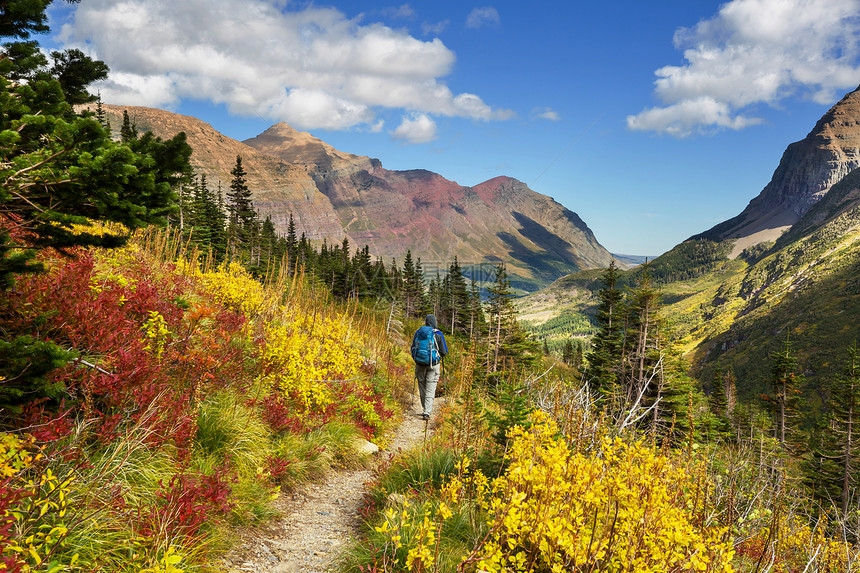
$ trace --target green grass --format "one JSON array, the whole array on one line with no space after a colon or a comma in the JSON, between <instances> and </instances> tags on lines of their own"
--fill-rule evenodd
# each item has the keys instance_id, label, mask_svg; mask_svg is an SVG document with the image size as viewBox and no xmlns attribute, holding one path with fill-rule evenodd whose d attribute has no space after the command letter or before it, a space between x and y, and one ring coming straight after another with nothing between
<instances>
[{"instance_id":1,"label":"green grass","mask_svg":"<svg viewBox=\"0 0 860 573\"><path fill-rule=\"evenodd\" d=\"M270 453L270 432L256 409L245 405L241 397L231 390L222 390L207 397L199 406L197 420L197 432L195 440L195 456L199 465L205 468L217 464L229 463L240 476L259 473Z\"/></svg>"}]
</instances>

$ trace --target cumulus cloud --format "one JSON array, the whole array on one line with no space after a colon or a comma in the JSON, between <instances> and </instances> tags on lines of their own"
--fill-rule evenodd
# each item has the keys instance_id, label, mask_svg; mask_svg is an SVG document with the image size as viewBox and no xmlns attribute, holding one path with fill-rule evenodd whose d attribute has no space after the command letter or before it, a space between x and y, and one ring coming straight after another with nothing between
<instances>
[{"instance_id":1,"label":"cumulus cloud","mask_svg":"<svg viewBox=\"0 0 860 573\"><path fill-rule=\"evenodd\" d=\"M532 118L549 120L550 121L560 121L561 117L558 112L548 107L537 107L532 110L531 115Z\"/></svg>"},{"instance_id":2,"label":"cumulus cloud","mask_svg":"<svg viewBox=\"0 0 860 573\"><path fill-rule=\"evenodd\" d=\"M59 39L68 46L79 47L110 65L111 77L92 88L100 91L105 102L130 105L169 106L184 98L204 99L224 105L233 113L284 121L300 129L342 129L359 126L374 130L379 112L387 109L484 120L503 119L511 112L491 107L475 94L453 94L442 79L452 71L456 55L437 38L426 42L379 23L363 23L361 17L350 19L337 9L309 5L299 10L289 8L294 4L277 0L90 0L77 5L73 20L62 28ZM401 17L412 15L412 8L407 3L394 10Z\"/></svg>"},{"instance_id":3,"label":"cumulus cloud","mask_svg":"<svg viewBox=\"0 0 860 573\"><path fill-rule=\"evenodd\" d=\"M409 117L404 117L401 123L391 134L393 138L410 144L417 144L426 143L436 139L436 124L427 114L415 114Z\"/></svg>"},{"instance_id":4,"label":"cumulus cloud","mask_svg":"<svg viewBox=\"0 0 860 573\"><path fill-rule=\"evenodd\" d=\"M466 27L476 29L488 26L496 26L500 25L500 17L498 11L492 6L474 8L469 14L466 20Z\"/></svg>"},{"instance_id":5,"label":"cumulus cloud","mask_svg":"<svg viewBox=\"0 0 860 573\"><path fill-rule=\"evenodd\" d=\"M860 81L860 0L732 0L721 7L717 15L692 27L677 30L674 37L675 47L683 52L686 63L681 66L665 66L656 71L655 94L664 104L627 117L628 128L666 133L679 137L726 128L737 129L760 123L760 119L749 115L756 104L777 105L787 97L798 96L808 97L820 103L831 103L840 92L857 86Z\"/></svg>"}]
</instances>

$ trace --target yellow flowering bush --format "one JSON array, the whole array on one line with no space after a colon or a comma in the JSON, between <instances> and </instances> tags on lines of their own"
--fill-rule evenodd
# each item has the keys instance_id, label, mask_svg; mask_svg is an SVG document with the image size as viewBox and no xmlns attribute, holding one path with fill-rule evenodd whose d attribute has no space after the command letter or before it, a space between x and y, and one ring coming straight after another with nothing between
<instances>
[{"instance_id":1,"label":"yellow flowering bush","mask_svg":"<svg viewBox=\"0 0 860 573\"><path fill-rule=\"evenodd\" d=\"M856 548L844 540L833 539L827 535L828 527L823 520L812 526L807 519L794 515L790 515L778 520L775 526L760 528L739 544L737 551L743 561L753 567L758 562L773 563L773 571L784 572L797 570L855 572L860 571L860 565L856 560Z\"/></svg>"},{"instance_id":2,"label":"yellow flowering bush","mask_svg":"<svg viewBox=\"0 0 860 573\"><path fill-rule=\"evenodd\" d=\"M226 307L245 314L251 316L260 311L267 302L265 290L262 284L251 276L238 262L220 265L217 270L213 272L200 273L199 277L205 290L213 295L215 299Z\"/></svg>"},{"instance_id":3,"label":"yellow flowering bush","mask_svg":"<svg viewBox=\"0 0 860 573\"><path fill-rule=\"evenodd\" d=\"M628 444L619 439L605 439L599 453L587 454L571 451L566 442L557 437L557 426L544 415L538 412L531 415L533 426L528 431L516 425L511 432L510 465L504 474L493 482L490 497L482 502L488 512L491 535L472 557L478 569L486 571L566 571L593 568L608 571L663 572L670 571L732 571L733 546L725 528L701 526L696 520L696 501L705 495L696 487L696 479L687 468L641 442Z\"/></svg>"},{"instance_id":4,"label":"yellow flowering bush","mask_svg":"<svg viewBox=\"0 0 860 573\"><path fill-rule=\"evenodd\" d=\"M167 326L165 319L159 312L153 310L148 313L149 317L145 322L142 328L144 335L145 350L150 351L158 360L162 356L166 342L171 333Z\"/></svg>"},{"instance_id":5,"label":"yellow flowering bush","mask_svg":"<svg viewBox=\"0 0 860 573\"><path fill-rule=\"evenodd\" d=\"M23 439L15 434L7 433L0 433L0 479L10 478L28 466L34 459L35 454L33 453L32 438L27 438Z\"/></svg>"},{"instance_id":6,"label":"yellow flowering bush","mask_svg":"<svg viewBox=\"0 0 860 573\"><path fill-rule=\"evenodd\" d=\"M533 413L529 430L516 425L510 432L509 466L498 478L490 480L479 471L470 471L468 458L461 460L457 473L442 489L440 503L435 512L436 523L427 512L424 521L411 527L419 533L399 540L408 547L408 559L400 565L415 570L429 570L435 563L436 531L444 531L443 522L453 514L471 514L484 525L472 550L461 558L460 570L495 572L629 571L640 572L731 572L734 551L729 529L702 524L702 505L706 497L705 484L697 466L680 462L642 442L626 443L619 439L605 438L596 453L574 452L559 435L557 425L540 412ZM409 528L404 525L387 527L394 532Z\"/></svg>"},{"instance_id":7,"label":"yellow flowering bush","mask_svg":"<svg viewBox=\"0 0 860 573\"><path fill-rule=\"evenodd\" d=\"M267 381L277 386L281 392L297 400L306 411L321 410L333 402L333 395L330 385L339 381L357 377L362 356L353 342L348 323L339 316L329 317L299 315L292 317L292 321L267 324L265 334L266 344L262 354L263 363L268 372Z\"/></svg>"}]
</instances>

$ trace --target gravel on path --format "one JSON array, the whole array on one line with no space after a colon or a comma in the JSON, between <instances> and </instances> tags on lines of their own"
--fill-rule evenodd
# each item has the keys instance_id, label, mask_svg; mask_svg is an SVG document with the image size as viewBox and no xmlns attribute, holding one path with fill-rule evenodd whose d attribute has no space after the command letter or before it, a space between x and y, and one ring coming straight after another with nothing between
<instances>
[{"instance_id":1,"label":"gravel on path","mask_svg":"<svg viewBox=\"0 0 860 573\"><path fill-rule=\"evenodd\" d=\"M248 529L242 532L240 543L222 559L223 570L229 573L249 572L262 573L321 573L333 570L338 553L356 539L361 525L360 511L366 484L373 478L374 468L354 470L333 470L321 481L309 484L298 491L282 495L275 504L281 517L261 527ZM432 419L429 424L421 419L419 407L414 405L404 412L404 421L387 437L388 447L374 455L373 467L399 451L415 447L423 443L432 433ZM442 406L443 398L437 398L438 407Z\"/></svg>"}]
</instances>

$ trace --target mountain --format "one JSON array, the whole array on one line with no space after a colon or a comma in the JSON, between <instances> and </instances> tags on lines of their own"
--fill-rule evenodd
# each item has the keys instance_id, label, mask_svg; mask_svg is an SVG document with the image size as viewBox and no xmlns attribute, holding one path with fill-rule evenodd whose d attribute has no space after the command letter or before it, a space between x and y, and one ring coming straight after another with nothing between
<instances>
[{"instance_id":1,"label":"mountain","mask_svg":"<svg viewBox=\"0 0 860 573\"><path fill-rule=\"evenodd\" d=\"M514 286L531 291L577 269L605 267L612 257L578 215L548 197L535 192L522 182L508 177L497 177L474 186L464 186L426 170L397 171L385 169L379 160L339 151L308 133L300 132L281 122L256 137L240 142L225 136L199 119L150 108L103 105L116 131L121 123L124 109L138 128L166 138L184 130L194 151L191 162L199 172L205 173L212 187L228 188L236 156L241 154L256 208L265 216L270 216L277 229L284 233L292 213L298 232L317 242L339 243L347 237L353 247L369 245L371 253L387 261L393 259L402 262L407 250L421 258L425 272L445 271L455 255L463 267L471 267L476 280L490 279L488 270L485 277L480 269L505 261Z\"/></svg>"},{"instance_id":2,"label":"mountain","mask_svg":"<svg viewBox=\"0 0 860 573\"><path fill-rule=\"evenodd\" d=\"M790 338L807 382L805 399L815 409L827 395L830 382L841 371L848 347L860 341L860 168L860 91L853 91L826 112L806 138L788 146L770 182L740 215L684 242L649 263L648 272L661 289L665 312L698 380L709 381L717 369L736 373L740 395L750 401L766 391L773 353ZM533 332L560 340L558 325L578 325L566 335L587 334L596 301L595 292L602 287L595 271L574 273L518 301ZM642 267L621 274L621 288L634 284ZM563 300L561 311L549 308Z\"/></svg>"},{"instance_id":3,"label":"mountain","mask_svg":"<svg viewBox=\"0 0 860 573\"><path fill-rule=\"evenodd\" d=\"M734 258L745 248L767 241L772 241L800 220L835 184L860 165L860 88L846 95L824 115L805 138L788 146L768 185L748 205L740 214L695 237L714 240L737 239L730 256Z\"/></svg>"}]
</instances>

